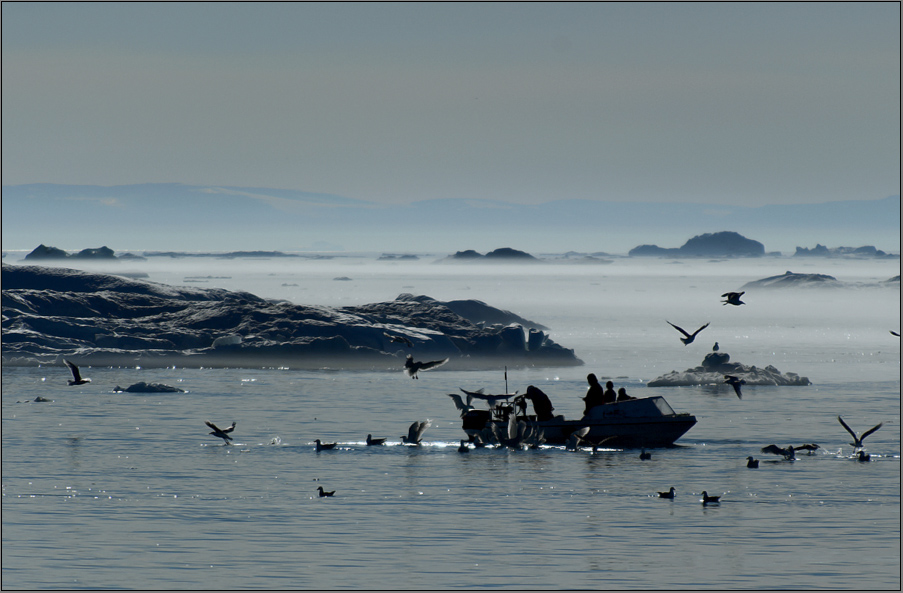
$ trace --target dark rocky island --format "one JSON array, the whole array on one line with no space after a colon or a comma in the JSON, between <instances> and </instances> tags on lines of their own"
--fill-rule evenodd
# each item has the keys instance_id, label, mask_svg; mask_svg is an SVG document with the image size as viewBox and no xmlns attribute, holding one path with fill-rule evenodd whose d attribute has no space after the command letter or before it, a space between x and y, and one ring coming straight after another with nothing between
<instances>
[{"instance_id":1,"label":"dark rocky island","mask_svg":"<svg viewBox=\"0 0 903 593\"><path fill-rule=\"evenodd\" d=\"M776 368L770 365L760 368L730 361L730 357L728 353L723 352L711 352L706 355L701 365L681 372L673 371L648 382L648 387L708 385L724 384L724 375L733 375L744 381L748 385L777 385L806 386L812 384L807 377L802 377L795 373L782 373Z\"/></svg>"},{"instance_id":2,"label":"dark rocky island","mask_svg":"<svg viewBox=\"0 0 903 593\"><path fill-rule=\"evenodd\" d=\"M679 248L662 248L655 245L642 245L630 250L628 256L642 256L686 258L707 257L760 257L765 255L764 244L744 237L736 232L723 231L715 233L708 233L696 236L692 238Z\"/></svg>"},{"instance_id":3,"label":"dark rocky island","mask_svg":"<svg viewBox=\"0 0 903 593\"><path fill-rule=\"evenodd\" d=\"M528 253L510 248L500 248L483 255L473 250L459 251L452 255L448 256L445 260L460 261L502 261L509 262L513 261L522 262L537 262L541 260Z\"/></svg>"},{"instance_id":4,"label":"dark rocky island","mask_svg":"<svg viewBox=\"0 0 903 593\"><path fill-rule=\"evenodd\" d=\"M89 248L81 250L78 253L70 254L63 250L55 247L49 247L42 244L25 256L24 260L59 260L63 259L74 260L117 260L121 259L136 260L144 260L145 258L128 253L117 256L113 250L105 246L98 248Z\"/></svg>"},{"instance_id":5,"label":"dark rocky island","mask_svg":"<svg viewBox=\"0 0 903 593\"><path fill-rule=\"evenodd\" d=\"M173 286L104 274L89 273L70 269L4 264L2 268L2 362L9 365L60 364L64 356L79 364L164 366L287 366L291 368L401 368L408 352L420 360L445 356L453 358L445 368L453 369L510 366L571 366L583 364L572 351L550 340L540 325L474 300L443 302L424 296L402 294L393 301L350 307L304 306L266 300L246 292ZM413 349L390 339L397 335L412 341Z\"/></svg>"},{"instance_id":6,"label":"dark rocky island","mask_svg":"<svg viewBox=\"0 0 903 593\"><path fill-rule=\"evenodd\" d=\"M899 259L899 255L889 254L872 246L864 246L856 248L850 247L842 247L830 248L817 243L815 247L811 249L797 246L793 257L838 257L892 259Z\"/></svg>"}]
</instances>

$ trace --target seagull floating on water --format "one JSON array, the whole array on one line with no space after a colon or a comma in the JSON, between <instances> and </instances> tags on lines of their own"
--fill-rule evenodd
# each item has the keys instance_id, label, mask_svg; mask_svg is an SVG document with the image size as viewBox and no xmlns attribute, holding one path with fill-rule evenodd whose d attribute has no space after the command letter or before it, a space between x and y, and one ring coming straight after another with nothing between
<instances>
[{"instance_id":1,"label":"seagull floating on water","mask_svg":"<svg viewBox=\"0 0 903 593\"><path fill-rule=\"evenodd\" d=\"M679 339L685 344L683 345L688 345L694 341L697 334L707 327L708 327L709 323L707 323L699 328L692 334L690 334L686 331L680 327L666 320L667 323L682 333L685 337Z\"/></svg>"},{"instance_id":2,"label":"seagull floating on water","mask_svg":"<svg viewBox=\"0 0 903 593\"><path fill-rule=\"evenodd\" d=\"M378 438L374 439L371 434L367 434L366 443L369 446L375 446L382 445L386 442L387 438Z\"/></svg>"},{"instance_id":3,"label":"seagull floating on water","mask_svg":"<svg viewBox=\"0 0 903 593\"><path fill-rule=\"evenodd\" d=\"M733 305L738 306L745 304L740 298L745 292L728 292L721 295L727 299L721 302L724 305L729 304Z\"/></svg>"},{"instance_id":4,"label":"seagull floating on water","mask_svg":"<svg viewBox=\"0 0 903 593\"><path fill-rule=\"evenodd\" d=\"M334 496L335 492L336 491L325 491L322 486L318 486L317 490L319 491L319 497L330 497Z\"/></svg>"},{"instance_id":5,"label":"seagull floating on water","mask_svg":"<svg viewBox=\"0 0 903 593\"><path fill-rule=\"evenodd\" d=\"M411 348L415 347L412 341L406 337L397 335L393 335L383 331L385 337L389 338L390 343L401 343Z\"/></svg>"},{"instance_id":6,"label":"seagull floating on water","mask_svg":"<svg viewBox=\"0 0 903 593\"><path fill-rule=\"evenodd\" d=\"M431 425L431 420L428 419L424 421L416 421L411 424L409 428L408 435L401 435L402 444L420 445L422 437L425 432Z\"/></svg>"},{"instance_id":7,"label":"seagull floating on water","mask_svg":"<svg viewBox=\"0 0 903 593\"><path fill-rule=\"evenodd\" d=\"M661 498L670 499L674 499L675 495L675 489L673 486L666 492L658 492L658 496Z\"/></svg>"},{"instance_id":8,"label":"seagull floating on water","mask_svg":"<svg viewBox=\"0 0 903 593\"><path fill-rule=\"evenodd\" d=\"M724 375L724 383L732 386L738 398L742 399L742 395L740 386L747 383L746 381L735 376L731 375Z\"/></svg>"},{"instance_id":9,"label":"seagull floating on water","mask_svg":"<svg viewBox=\"0 0 903 593\"><path fill-rule=\"evenodd\" d=\"M73 376L73 380L68 380L68 385L80 385L91 382L91 378L84 378L80 375L79 368L73 363L69 361L64 359L64 363L68 366Z\"/></svg>"},{"instance_id":10,"label":"seagull floating on water","mask_svg":"<svg viewBox=\"0 0 903 593\"><path fill-rule=\"evenodd\" d=\"M860 450L858 456L858 461L863 462L869 462L870 460L870 454L866 453L864 450Z\"/></svg>"},{"instance_id":11,"label":"seagull floating on water","mask_svg":"<svg viewBox=\"0 0 903 593\"><path fill-rule=\"evenodd\" d=\"M322 443L319 439L315 439L315 447L316 451L326 450L330 450L335 448L337 444L336 442L330 443Z\"/></svg>"},{"instance_id":12,"label":"seagull floating on water","mask_svg":"<svg viewBox=\"0 0 903 593\"><path fill-rule=\"evenodd\" d=\"M644 449L642 449L639 458L642 460L650 460L652 456L651 457L651 453L648 452Z\"/></svg>"},{"instance_id":13,"label":"seagull floating on water","mask_svg":"<svg viewBox=\"0 0 903 593\"><path fill-rule=\"evenodd\" d=\"M231 427L223 429L218 428L216 425L209 421L205 421L205 424L214 430L208 434L224 439L224 444L228 444L233 439L228 435L234 430L236 426L236 422L233 421Z\"/></svg>"},{"instance_id":14,"label":"seagull floating on water","mask_svg":"<svg viewBox=\"0 0 903 593\"><path fill-rule=\"evenodd\" d=\"M703 497L701 501L704 505L712 503L719 503L721 496L711 496L707 494L707 491L702 491L702 497Z\"/></svg>"},{"instance_id":15,"label":"seagull floating on water","mask_svg":"<svg viewBox=\"0 0 903 593\"><path fill-rule=\"evenodd\" d=\"M406 358L404 371L413 379L418 379L418 372L428 370L443 365L449 361L448 357L442 360L423 362L413 360L413 356L409 354Z\"/></svg>"},{"instance_id":16,"label":"seagull floating on water","mask_svg":"<svg viewBox=\"0 0 903 593\"><path fill-rule=\"evenodd\" d=\"M717 341L716 341L713 346L712 350L716 352L720 350L719 345Z\"/></svg>"},{"instance_id":17,"label":"seagull floating on water","mask_svg":"<svg viewBox=\"0 0 903 593\"><path fill-rule=\"evenodd\" d=\"M862 448L864 439L868 436L882 427L884 423L880 423L859 435L852 430L838 414L838 419L842 426L850 433L854 440L854 442L850 444L857 448Z\"/></svg>"},{"instance_id":18,"label":"seagull floating on water","mask_svg":"<svg viewBox=\"0 0 903 593\"><path fill-rule=\"evenodd\" d=\"M755 459L751 456L747 457L748 462L747 463L747 468L758 468L759 466L759 460Z\"/></svg>"}]
</instances>

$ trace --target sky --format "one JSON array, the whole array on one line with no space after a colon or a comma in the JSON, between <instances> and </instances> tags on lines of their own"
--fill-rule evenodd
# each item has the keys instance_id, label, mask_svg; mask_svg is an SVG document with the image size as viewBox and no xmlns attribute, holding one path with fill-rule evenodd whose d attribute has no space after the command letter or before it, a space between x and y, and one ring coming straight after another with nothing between
<instances>
[{"instance_id":1,"label":"sky","mask_svg":"<svg viewBox=\"0 0 903 593\"><path fill-rule=\"evenodd\" d=\"M568 199L758 205L877 199L900 193L900 5L896 3L324 3L2 3L2 184L41 183L114 185L157 182L294 189L393 204L433 199L483 199L532 204Z\"/></svg>"}]
</instances>

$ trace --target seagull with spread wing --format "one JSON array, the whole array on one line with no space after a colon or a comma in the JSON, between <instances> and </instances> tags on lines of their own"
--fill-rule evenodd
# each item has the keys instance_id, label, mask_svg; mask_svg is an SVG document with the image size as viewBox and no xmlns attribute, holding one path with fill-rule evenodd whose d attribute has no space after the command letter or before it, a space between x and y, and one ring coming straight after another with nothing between
<instances>
[{"instance_id":1,"label":"seagull with spread wing","mask_svg":"<svg viewBox=\"0 0 903 593\"><path fill-rule=\"evenodd\" d=\"M408 435L402 435L401 438L403 444L417 445L421 444L422 437L425 432L431 425L431 420L428 419L424 421L416 421L411 424L409 428Z\"/></svg>"},{"instance_id":2,"label":"seagull with spread wing","mask_svg":"<svg viewBox=\"0 0 903 593\"><path fill-rule=\"evenodd\" d=\"M841 425L850 433L854 440L854 443L849 443L858 449L864 447L863 442L865 438L879 429L884 425L881 423L860 434L855 433L844 421L839 415L838 419Z\"/></svg>"},{"instance_id":3,"label":"seagull with spread wing","mask_svg":"<svg viewBox=\"0 0 903 593\"><path fill-rule=\"evenodd\" d=\"M210 428L214 430L208 434L216 436L223 439L224 444L228 444L232 439L228 433L230 433L234 430L236 426L236 422L233 421L231 427L221 429L211 422L209 421L205 421L205 424Z\"/></svg>"},{"instance_id":4,"label":"seagull with spread wing","mask_svg":"<svg viewBox=\"0 0 903 593\"><path fill-rule=\"evenodd\" d=\"M83 378L80 374L79 368L75 364L70 361L64 359L64 363L68 366L73 377L73 379L68 381L68 385L80 385L91 382L91 378Z\"/></svg>"},{"instance_id":5,"label":"seagull with spread wing","mask_svg":"<svg viewBox=\"0 0 903 593\"><path fill-rule=\"evenodd\" d=\"M690 334L686 331L680 327L666 320L667 323L682 333L685 337L679 339L685 344L683 345L688 345L693 342L698 334L709 325L709 322L699 328L692 334Z\"/></svg>"},{"instance_id":6,"label":"seagull with spread wing","mask_svg":"<svg viewBox=\"0 0 903 593\"><path fill-rule=\"evenodd\" d=\"M406 358L404 372L414 379L418 379L418 372L435 368L448 362L448 357L442 360L423 362L413 360L413 356L409 354Z\"/></svg>"}]
</instances>

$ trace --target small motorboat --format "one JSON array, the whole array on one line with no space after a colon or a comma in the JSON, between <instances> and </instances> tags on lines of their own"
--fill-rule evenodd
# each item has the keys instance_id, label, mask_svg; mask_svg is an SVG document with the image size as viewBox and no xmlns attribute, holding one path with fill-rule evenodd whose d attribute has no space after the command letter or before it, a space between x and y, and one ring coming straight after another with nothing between
<instances>
[{"instance_id":1,"label":"small motorboat","mask_svg":"<svg viewBox=\"0 0 903 593\"><path fill-rule=\"evenodd\" d=\"M645 447L649 448L671 446L697 423L696 417L687 413L676 413L661 395L594 406L588 414L577 420L568 420L561 415L539 421L535 415L518 414L518 409L524 410L522 406L499 403L490 409L473 409L463 414L463 429L471 439L490 433L507 434L512 413L516 424L524 423L533 430L541 432L544 442L550 444L565 444L572 433L588 426L589 430L580 440L590 444L608 447Z\"/></svg>"}]
</instances>

